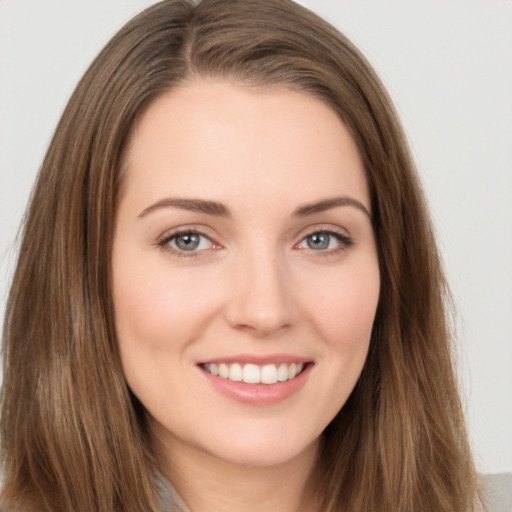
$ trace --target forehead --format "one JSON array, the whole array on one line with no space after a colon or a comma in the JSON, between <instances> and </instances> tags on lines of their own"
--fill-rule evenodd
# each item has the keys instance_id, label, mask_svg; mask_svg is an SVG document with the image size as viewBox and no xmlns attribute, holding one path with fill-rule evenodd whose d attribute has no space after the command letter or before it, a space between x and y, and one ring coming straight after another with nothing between
<instances>
[{"instance_id":1,"label":"forehead","mask_svg":"<svg viewBox=\"0 0 512 512\"><path fill-rule=\"evenodd\" d=\"M146 202L157 199L157 195L198 196L233 202L238 197L244 201L258 197L280 200L291 198L297 202L307 202L316 196L326 196L338 194L353 194L369 209L369 201L364 170L357 148L348 130L331 108L313 96L286 88L254 89L236 83L203 81L189 84L173 90L158 98L141 117L132 132L125 159L125 193L134 193Z\"/></svg>"}]
</instances>

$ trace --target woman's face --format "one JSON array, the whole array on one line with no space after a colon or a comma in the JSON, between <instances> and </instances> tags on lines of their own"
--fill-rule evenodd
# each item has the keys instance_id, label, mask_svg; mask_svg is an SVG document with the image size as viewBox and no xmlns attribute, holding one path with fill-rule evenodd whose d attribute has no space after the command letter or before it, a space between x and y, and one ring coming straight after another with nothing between
<instances>
[{"instance_id":1,"label":"woman's face","mask_svg":"<svg viewBox=\"0 0 512 512\"><path fill-rule=\"evenodd\" d=\"M379 268L370 217L370 200L361 159L349 132L329 106L306 94L278 87L264 92L232 83L207 81L189 84L164 95L147 110L134 129L126 155L126 173L119 207L113 249L113 298L120 351L127 383L151 416L160 449L208 455L236 464L269 465L297 459L315 448L321 432L343 406L358 379L366 358L379 294Z\"/></svg>"}]
</instances>

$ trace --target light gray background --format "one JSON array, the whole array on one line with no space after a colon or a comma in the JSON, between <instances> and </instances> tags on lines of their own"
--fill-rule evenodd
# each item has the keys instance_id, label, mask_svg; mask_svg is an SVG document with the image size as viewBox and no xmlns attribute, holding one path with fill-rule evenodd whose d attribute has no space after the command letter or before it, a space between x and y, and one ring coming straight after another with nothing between
<instances>
[{"instance_id":1,"label":"light gray background","mask_svg":"<svg viewBox=\"0 0 512 512\"><path fill-rule=\"evenodd\" d=\"M512 0L432 0L428 2L405 0L305 0L301 2L330 20L356 43L376 68L395 101L411 144L432 208L443 255L458 311L458 329L461 375L469 425L480 472L512 472ZM15 258L15 236L37 170L54 127L68 97L86 67L110 36L136 12L155 2L148 0L0 0L0 308L3 312L6 293Z\"/></svg>"}]
</instances>

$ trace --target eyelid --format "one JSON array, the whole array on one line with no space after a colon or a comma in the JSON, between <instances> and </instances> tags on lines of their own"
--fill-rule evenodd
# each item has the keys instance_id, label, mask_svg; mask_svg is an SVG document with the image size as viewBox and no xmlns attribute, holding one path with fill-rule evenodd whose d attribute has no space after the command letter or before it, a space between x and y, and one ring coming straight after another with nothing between
<instances>
[{"instance_id":1,"label":"eyelid","mask_svg":"<svg viewBox=\"0 0 512 512\"><path fill-rule=\"evenodd\" d=\"M343 238L351 239L351 235L349 233L347 229L331 224L325 224L321 223L319 224L311 225L301 230L297 237L301 240L313 234L320 233L324 233L336 235Z\"/></svg>"}]
</instances>

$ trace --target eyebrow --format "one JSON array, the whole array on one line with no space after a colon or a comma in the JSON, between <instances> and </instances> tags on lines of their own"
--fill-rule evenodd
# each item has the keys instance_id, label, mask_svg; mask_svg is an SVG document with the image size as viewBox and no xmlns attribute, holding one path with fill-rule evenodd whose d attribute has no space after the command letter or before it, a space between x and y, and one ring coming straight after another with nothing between
<instances>
[{"instance_id":1,"label":"eyebrow","mask_svg":"<svg viewBox=\"0 0 512 512\"><path fill-rule=\"evenodd\" d=\"M230 217L231 215L228 208L221 203L214 201L189 198L166 198L161 200L160 200L146 208L139 214L139 217L143 217L155 210L162 208L173 207L195 212L205 213L209 215L223 217Z\"/></svg>"},{"instance_id":2,"label":"eyebrow","mask_svg":"<svg viewBox=\"0 0 512 512\"><path fill-rule=\"evenodd\" d=\"M372 217L368 209L359 201L353 198L345 196L338 196L311 203L307 203L298 207L294 213L295 216L302 217L320 213L337 207L346 206L351 206L356 208L363 212L371 219Z\"/></svg>"},{"instance_id":3,"label":"eyebrow","mask_svg":"<svg viewBox=\"0 0 512 512\"><path fill-rule=\"evenodd\" d=\"M172 207L190 211L204 213L213 216L231 218L231 213L227 206L217 201L189 198L167 198L160 200L146 208L139 214L139 219L158 209ZM323 212L337 207L350 206L357 208L364 213L371 219L371 215L367 208L359 201L353 198L345 196L339 196L301 205L294 211L293 216L299 217L303 217Z\"/></svg>"}]
</instances>

